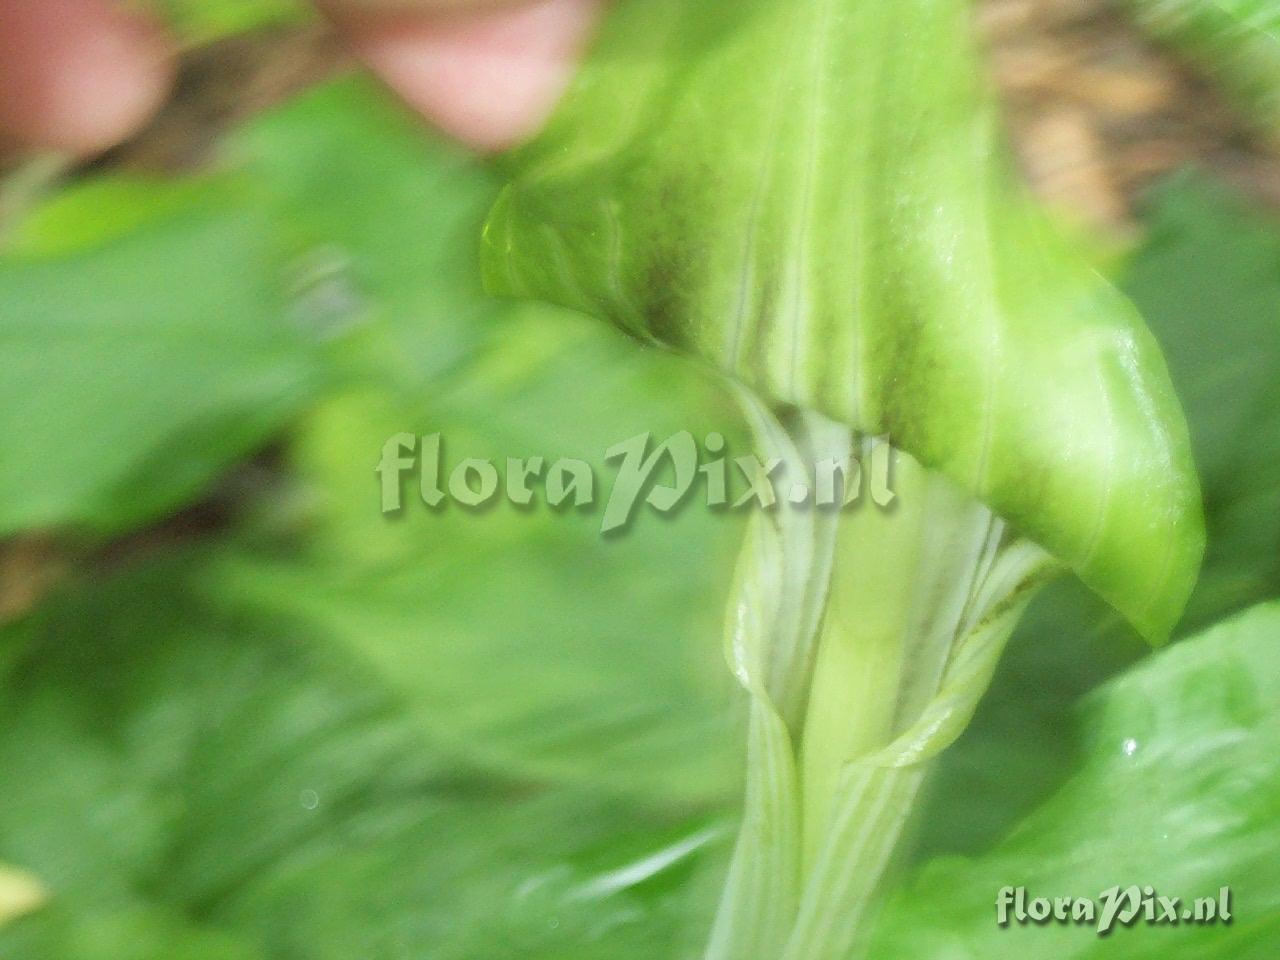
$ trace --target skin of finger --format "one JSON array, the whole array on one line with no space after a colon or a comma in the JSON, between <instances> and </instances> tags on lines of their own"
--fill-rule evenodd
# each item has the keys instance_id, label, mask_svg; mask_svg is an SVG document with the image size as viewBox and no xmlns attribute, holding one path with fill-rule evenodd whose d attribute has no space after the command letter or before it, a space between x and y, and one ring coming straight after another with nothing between
<instances>
[{"instance_id":1,"label":"skin of finger","mask_svg":"<svg viewBox=\"0 0 1280 960\"><path fill-rule=\"evenodd\" d=\"M340 3L321 4L337 22L359 55L410 105L451 136L479 150L495 153L532 137L543 124L568 85L602 10L600 0L537 0L512 7L388 14L345 0Z\"/></svg>"},{"instance_id":2,"label":"skin of finger","mask_svg":"<svg viewBox=\"0 0 1280 960\"><path fill-rule=\"evenodd\" d=\"M172 57L169 45L153 23L110 0L0 0L0 128L8 138L29 147L90 155L114 145L142 125L165 98L172 76Z\"/></svg>"}]
</instances>

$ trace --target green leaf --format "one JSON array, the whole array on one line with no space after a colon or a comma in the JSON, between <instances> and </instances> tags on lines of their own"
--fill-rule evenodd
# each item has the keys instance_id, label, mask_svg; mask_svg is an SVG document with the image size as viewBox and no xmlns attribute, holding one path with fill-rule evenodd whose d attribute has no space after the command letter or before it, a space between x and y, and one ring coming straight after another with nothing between
<instances>
[{"instance_id":1,"label":"green leaf","mask_svg":"<svg viewBox=\"0 0 1280 960\"><path fill-rule=\"evenodd\" d=\"M499 185L489 169L455 145L434 134L370 79L351 76L310 91L237 132L223 148L226 162L250 171L266 205L278 222L285 247L295 257L296 294L332 324L353 334L330 359L350 381L414 393L467 360L493 334L492 320L505 309L482 291L479 273L478 237Z\"/></svg>"},{"instance_id":2,"label":"green leaf","mask_svg":"<svg viewBox=\"0 0 1280 960\"><path fill-rule=\"evenodd\" d=\"M1280 3L1275 0L1124 0L1124 5L1147 33L1185 56L1218 82L1243 109L1252 115L1262 129L1274 137L1280 137Z\"/></svg>"},{"instance_id":3,"label":"green leaf","mask_svg":"<svg viewBox=\"0 0 1280 960\"><path fill-rule=\"evenodd\" d=\"M327 85L271 113L236 135L223 151L233 175L165 181L109 176L80 183L30 213L8 238L0 264L0 424L7 441L0 463L0 535L28 528L72 525L105 534L155 518L197 494L227 466L272 438L326 388L358 382L416 391L464 361L493 334L489 321L504 309L481 292L475 239L497 190L491 175L473 160L429 133L368 80L348 79Z\"/></svg>"},{"instance_id":4,"label":"green leaf","mask_svg":"<svg viewBox=\"0 0 1280 960\"><path fill-rule=\"evenodd\" d=\"M685 955L681 945L700 941L709 911L700 875L717 864L723 828L680 807L617 801L601 794L480 771L453 754L368 666L327 641L324 627L286 615L261 597L237 595L217 571L230 557L208 554L171 557L52 604L35 619L0 633L10 666L0 675L0 858L38 878L49 894L45 907L0 925L0 954L11 960L427 960L625 959Z\"/></svg>"},{"instance_id":5,"label":"green leaf","mask_svg":"<svg viewBox=\"0 0 1280 960\"><path fill-rule=\"evenodd\" d=\"M290 553L270 552L225 571L236 590L258 591L327 628L333 640L381 674L455 750L499 770L584 784L612 793L697 804L719 801L736 792L739 772L726 675L715 640L733 552L742 534L739 518L691 500L673 514L656 515L647 507L624 532L603 537L600 524L618 463L605 463L605 452L627 438L649 433L655 443L682 430L740 436L740 427L712 387L689 365L673 358L638 353L609 330L544 306L515 309L493 321L498 335L469 362L434 382L429 397L368 388L333 400L305 425L292 451L310 510L303 540ZM480 457L505 470L506 457L576 458L592 466L597 496L591 509L551 508L540 496L527 507L500 500L475 511L450 502L431 510L418 497L418 478L407 478L403 510L383 515L376 466L386 439L402 433L442 437L441 490L462 460Z\"/></svg>"},{"instance_id":6,"label":"green leaf","mask_svg":"<svg viewBox=\"0 0 1280 960\"><path fill-rule=\"evenodd\" d=\"M479 283L478 236L498 188L494 176L462 152L429 135L369 80L345 80L308 94L241 132L224 148L227 161L250 169L279 218L295 258L323 250L358 317L330 357L341 381L317 414L301 423L290 444L306 526L300 535L277 515L263 518L287 543L223 570L230 589L255 591L324 629L327 638L382 675L441 737L475 762L523 776L573 781L612 793L704 804L735 792L738 767L725 706L728 685L713 640L739 521L691 505L674 516L642 516L619 536L601 537L601 515L615 469L603 461L610 447L644 432L659 440L681 431L741 436L740 422L704 377L683 361L634 353L617 334L546 305L513 306L486 296ZM591 512L498 504L487 510L427 509L409 480L407 507L395 516L381 513L376 466L386 439L403 432L442 435L446 466L438 483L446 488L451 467L469 456L504 464L507 457L577 458L593 465L599 502Z\"/></svg>"},{"instance_id":7,"label":"green leaf","mask_svg":"<svg viewBox=\"0 0 1280 960\"><path fill-rule=\"evenodd\" d=\"M515 510L430 512L414 504L399 518L381 515L374 466L385 438L398 430L442 431L454 456L581 456L597 467L606 448L640 431L739 429L718 395L691 366L673 358L637 354L614 334L580 318L537 307L469 312L471 324L494 326L482 349L431 374L432 391L413 388L428 374L392 367L382 384L363 376L304 421L296 448L303 507L266 512L259 550L227 551L138 572L57 607L25 630L0 635L1 663L18 663L0 692L0 854L47 879L55 895L48 908L0 933L0 953L18 960L147 960L163 958L369 958L618 960L697 951L712 913L724 828L714 817L737 775L714 627L738 522L700 509L640 519L621 537L602 539L599 514ZM42 756L55 757L68 781L32 772ZM390 335L412 337L433 318L429 310ZM373 373L388 354L376 350L351 369ZM370 243L395 243L368 224ZM427 286L415 275L386 282Z\"/></svg>"},{"instance_id":8,"label":"green leaf","mask_svg":"<svg viewBox=\"0 0 1280 960\"><path fill-rule=\"evenodd\" d=\"M812 408L869 435L881 435L970 492L1073 569L1150 638L1167 635L1193 585L1202 547L1199 497L1183 421L1157 346L1130 304L1069 249L1010 180L999 148L1000 130L969 35L970 5L964 0L623 0L604 24L595 52L545 133L507 158L512 177L486 227L486 279L496 291L549 300L609 319L638 337L685 350L740 378L771 401Z\"/></svg>"},{"instance_id":9,"label":"green leaf","mask_svg":"<svg viewBox=\"0 0 1280 960\"><path fill-rule=\"evenodd\" d=\"M943 859L926 866L896 895L881 925L876 956L997 960L1025 956L1260 960L1273 954L1280 906L1280 846L1273 826L1280 815L1280 775L1273 760L1280 746L1280 605L1273 602L1156 655L1086 700L1082 716L1084 762L1076 774L992 852L974 859ZM1092 928L1054 924L998 927L994 905L1000 888L1026 886L1029 897L1094 897L1115 885L1133 884L1183 899L1185 908L1197 897L1216 897L1223 886L1231 886L1234 917L1230 925L1166 928L1138 924L1100 938Z\"/></svg>"},{"instance_id":10,"label":"green leaf","mask_svg":"<svg viewBox=\"0 0 1280 960\"><path fill-rule=\"evenodd\" d=\"M214 178L188 183L139 185L112 180L92 183L60 197L19 230L0 262L0 431L6 439L0 461L0 535L32 527L75 526L103 534L157 516L200 491L230 463L261 445L313 395L320 379L315 337L291 322L280 288L281 262L272 226L240 179Z\"/></svg>"},{"instance_id":11,"label":"green leaf","mask_svg":"<svg viewBox=\"0 0 1280 960\"><path fill-rule=\"evenodd\" d=\"M10 682L0 685L0 857L45 877L55 894L47 909L0 932L0 953L16 960L158 960L171 958L369 958L619 960L697 953L712 913L725 829L717 820L718 800L737 788L714 625L738 522L694 508L666 518L643 516L621 537L602 539L599 515L516 510L380 513L374 466L385 437L399 430L441 430L455 456L521 453L584 457L597 465L606 447L641 430L734 428L722 401L690 366L673 358L637 354L607 329L542 307L509 311L489 346L411 401L393 387L362 386L306 419L296 454L303 484L303 536L287 522L299 510L271 511L257 551L225 551L141 571L59 605L36 622L0 637ZM67 780L39 775L41 757L54 757Z\"/></svg>"}]
</instances>

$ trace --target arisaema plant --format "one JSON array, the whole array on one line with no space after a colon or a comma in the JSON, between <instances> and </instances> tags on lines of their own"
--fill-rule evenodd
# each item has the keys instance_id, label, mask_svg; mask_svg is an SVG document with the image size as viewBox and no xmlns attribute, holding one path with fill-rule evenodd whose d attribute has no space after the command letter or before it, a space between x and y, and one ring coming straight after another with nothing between
<instances>
[{"instance_id":1,"label":"arisaema plant","mask_svg":"<svg viewBox=\"0 0 1280 960\"><path fill-rule=\"evenodd\" d=\"M7 234L0 283L7 422L0 523L11 534L46 527L146 533L0 633L0 955L18 960L320 958L849 960L869 946L875 959L1116 956L1270 958L1278 933L1276 607L1272 604L1163 653L1089 697L1079 731L1064 722L1065 704L1115 667L1084 661L1121 630L1070 589L1043 598L1016 642L992 697L923 804L920 787L985 690L1009 630L1040 583L1073 572L1154 643L1173 626L1197 568L1202 526L1184 427L1161 358L1133 309L1054 230L1002 158L999 124L961 0L617 0L582 75L544 136L501 161L509 182L485 235L487 270L494 291L568 305L715 372L706 381L562 310L526 303L509 308L481 296L474 257L495 181L361 83L318 90L225 143L215 175L164 186L98 170ZM838 512L781 506L752 515L729 608L727 658L749 708L746 795L731 864L722 803L738 791L714 661L721 545L739 531L698 510L610 541L597 537L598 518L520 510L383 518L372 502L375 449L394 431L439 432L497 455L568 449L593 457L623 435L725 426L708 380L739 400L762 453L796 467L891 450L895 501ZM1126 279L1159 332L1193 425L1214 543L1189 619L1198 626L1276 592L1276 237L1274 224L1200 202L1184 183L1169 195ZM1169 894L1239 893L1231 927L1129 929L1107 939L1075 926L998 927L994 897L1011 882L1050 896L1146 882ZM1138 1L1146 25L1226 79L1268 75L1266 4ZM183 544L148 529L272 438L279 443L242 475L238 517ZM289 15L291 4L170 0L179 23L195 39ZM957 767L991 771L984 784L951 777ZM981 831L966 806L994 811Z\"/></svg>"},{"instance_id":2,"label":"arisaema plant","mask_svg":"<svg viewBox=\"0 0 1280 960\"><path fill-rule=\"evenodd\" d=\"M750 699L746 797L740 830L706 960L842 960L854 954L930 763L962 731L989 682L1005 640L1037 586L1062 571L1077 575L1153 643L1168 636L1195 581L1203 545L1200 497L1184 421L1158 348L1134 308L1076 253L1023 191L1005 158L997 113L970 30L971 4L955 0L622 0L605 23L588 62L544 134L505 158L510 179L485 228L486 281L496 293L563 304L612 322L642 342L683 352L717 370L741 400L762 455L804 465L887 442L894 452L896 499L889 509L758 511L743 544L726 627L728 662Z\"/></svg>"}]
</instances>

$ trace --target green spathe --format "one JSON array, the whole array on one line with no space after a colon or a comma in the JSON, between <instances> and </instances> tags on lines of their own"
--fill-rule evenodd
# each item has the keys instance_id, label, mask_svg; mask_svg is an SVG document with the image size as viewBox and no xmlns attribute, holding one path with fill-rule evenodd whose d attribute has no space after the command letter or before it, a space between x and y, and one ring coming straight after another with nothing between
<instances>
[{"instance_id":1,"label":"green spathe","mask_svg":"<svg viewBox=\"0 0 1280 960\"><path fill-rule=\"evenodd\" d=\"M1200 499L1183 419L1157 346L1129 303L1064 245L1008 176L999 148L999 126L968 37L969 4L955 0L624 0L605 25L594 54L544 135L506 158L514 180L501 196L486 230L486 281L497 292L549 300L608 318L638 337L690 351L745 382L769 401L811 408L862 433L888 436L925 466L940 472L1073 570L1153 641L1168 635L1195 580L1203 545Z\"/></svg>"}]
</instances>

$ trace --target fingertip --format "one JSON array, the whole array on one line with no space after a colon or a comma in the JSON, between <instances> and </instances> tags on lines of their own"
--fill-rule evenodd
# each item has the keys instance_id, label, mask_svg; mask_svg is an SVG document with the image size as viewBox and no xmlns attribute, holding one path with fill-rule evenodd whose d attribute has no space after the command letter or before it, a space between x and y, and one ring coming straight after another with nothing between
<instances>
[{"instance_id":1,"label":"fingertip","mask_svg":"<svg viewBox=\"0 0 1280 960\"><path fill-rule=\"evenodd\" d=\"M0 15L6 27L0 33L0 129L27 146L86 155L100 152L122 141L144 124L165 98L172 78L173 56L167 39L156 25L105 0L0 0Z\"/></svg>"},{"instance_id":2,"label":"fingertip","mask_svg":"<svg viewBox=\"0 0 1280 960\"><path fill-rule=\"evenodd\" d=\"M358 53L408 104L453 137L477 149L497 153L529 138L541 127L566 89L599 14L600 0L538 0L515 7L390 14L386 12L327 4Z\"/></svg>"}]
</instances>

